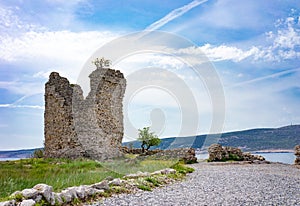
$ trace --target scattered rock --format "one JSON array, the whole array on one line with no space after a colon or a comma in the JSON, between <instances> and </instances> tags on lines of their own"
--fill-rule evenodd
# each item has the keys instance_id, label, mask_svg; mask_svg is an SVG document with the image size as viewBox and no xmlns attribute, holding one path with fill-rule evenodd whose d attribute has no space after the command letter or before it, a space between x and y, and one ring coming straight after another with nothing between
<instances>
[{"instance_id":1,"label":"scattered rock","mask_svg":"<svg viewBox=\"0 0 300 206\"><path fill-rule=\"evenodd\" d=\"M160 170L161 174L175 174L176 172L176 170L174 169L168 168L166 169Z\"/></svg>"},{"instance_id":2,"label":"scattered rock","mask_svg":"<svg viewBox=\"0 0 300 206\"><path fill-rule=\"evenodd\" d=\"M129 174L124 176L125 179L136 179L142 177L146 177L150 176L150 173L146 172L144 172L138 171L137 173L133 174Z\"/></svg>"},{"instance_id":3,"label":"scattered rock","mask_svg":"<svg viewBox=\"0 0 300 206\"><path fill-rule=\"evenodd\" d=\"M51 186L44 184L38 184L33 187L33 189L34 189L39 192L37 193L41 195L45 198L45 200L48 202L52 205L56 204L55 203L55 200L52 186ZM40 201L35 200L38 202Z\"/></svg>"},{"instance_id":4,"label":"scattered rock","mask_svg":"<svg viewBox=\"0 0 300 206\"><path fill-rule=\"evenodd\" d=\"M109 186L121 186L122 182L123 181L119 178L115 178L117 179L114 179L109 182Z\"/></svg>"},{"instance_id":5,"label":"scattered rock","mask_svg":"<svg viewBox=\"0 0 300 206\"><path fill-rule=\"evenodd\" d=\"M36 202L34 200L30 199L26 200L24 200L19 204L17 205L20 206L32 206L36 204Z\"/></svg>"},{"instance_id":6,"label":"scattered rock","mask_svg":"<svg viewBox=\"0 0 300 206\"><path fill-rule=\"evenodd\" d=\"M71 202L72 200L72 194L70 194L69 190L62 190L64 191L60 191L62 192L57 194L59 196L62 201L62 202L67 203Z\"/></svg>"},{"instance_id":7,"label":"scattered rock","mask_svg":"<svg viewBox=\"0 0 300 206\"><path fill-rule=\"evenodd\" d=\"M63 204L63 201L60 195L56 193L54 193L54 197L56 204L60 205Z\"/></svg>"},{"instance_id":8,"label":"scattered rock","mask_svg":"<svg viewBox=\"0 0 300 206\"><path fill-rule=\"evenodd\" d=\"M23 191L22 189L22 193L21 191L23 197L26 199L33 199L37 197L39 193L38 192L36 189L24 189Z\"/></svg>"},{"instance_id":9,"label":"scattered rock","mask_svg":"<svg viewBox=\"0 0 300 206\"><path fill-rule=\"evenodd\" d=\"M102 189L105 190L109 190L109 185L107 180L104 180L98 183L93 184L92 187L93 188L100 190Z\"/></svg>"},{"instance_id":10,"label":"scattered rock","mask_svg":"<svg viewBox=\"0 0 300 206\"><path fill-rule=\"evenodd\" d=\"M23 197L22 192L20 191L16 191L10 195L10 198L17 199L19 197Z\"/></svg>"},{"instance_id":11,"label":"scattered rock","mask_svg":"<svg viewBox=\"0 0 300 206\"><path fill-rule=\"evenodd\" d=\"M0 206L15 206L16 205L16 201L14 200L9 200L11 201L0 202Z\"/></svg>"}]
</instances>

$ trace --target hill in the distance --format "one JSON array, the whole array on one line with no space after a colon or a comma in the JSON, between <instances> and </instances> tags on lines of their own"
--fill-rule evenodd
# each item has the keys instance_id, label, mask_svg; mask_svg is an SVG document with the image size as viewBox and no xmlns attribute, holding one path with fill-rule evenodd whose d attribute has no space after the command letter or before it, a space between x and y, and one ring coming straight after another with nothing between
<instances>
[{"instance_id":1,"label":"hill in the distance","mask_svg":"<svg viewBox=\"0 0 300 206\"><path fill-rule=\"evenodd\" d=\"M220 137L219 143L224 146L230 146L242 148L243 151L275 150L293 150L296 144L300 144L300 125L292 125L279 128L271 128L253 129L241 131L231 132L221 134L221 139ZM209 138L209 135L196 135L198 136L183 137L179 137L163 138L161 144L157 147L153 147L150 149L163 149L182 148L187 147L198 148L202 148L205 138ZM0 151L0 158L27 158L31 156L35 149L31 149L29 150L7 151ZM131 145L135 148L140 148L140 142L136 141L131 142L126 142L122 144L129 147Z\"/></svg>"},{"instance_id":2,"label":"hill in the distance","mask_svg":"<svg viewBox=\"0 0 300 206\"><path fill-rule=\"evenodd\" d=\"M253 129L241 131L230 132L221 134L221 137L218 143L224 146L230 146L242 148L243 151L275 150L293 150L294 146L300 143L300 125L293 125L277 128L269 128ZM173 148L180 148L192 146L190 147L195 148L202 148L203 145L206 138L209 138L209 135L196 135L198 136L182 137L178 137L164 138L159 146L154 148L162 149ZM140 147L140 142L137 141L122 143L127 146L133 145L133 147L138 148Z\"/></svg>"},{"instance_id":3,"label":"hill in the distance","mask_svg":"<svg viewBox=\"0 0 300 206\"><path fill-rule=\"evenodd\" d=\"M33 153L36 149L27 149L25 150L6 151L0 151L0 158L29 158Z\"/></svg>"}]
</instances>

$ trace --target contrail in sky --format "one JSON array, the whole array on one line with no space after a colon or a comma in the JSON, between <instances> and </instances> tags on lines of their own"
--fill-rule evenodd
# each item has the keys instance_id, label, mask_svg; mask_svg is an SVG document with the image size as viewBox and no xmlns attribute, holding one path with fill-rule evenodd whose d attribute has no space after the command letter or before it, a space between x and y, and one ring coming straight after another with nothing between
<instances>
[{"instance_id":1,"label":"contrail in sky","mask_svg":"<svg viewBox=\"0 0 300 206\"><path fill-rule=\"evenodd\" d=\"M239 83L233 85L228 87L229 88L233 88L241 86L248 84L254 83L257 82L268 79L284 75L285 74L293 73L299 71L300 71L300 68L295 68L297 69L292 69L284 71L279 72L277 73L262 77L257 78L247 81L246 81Z\"/></svg>"},{"instance_id":2,"label":"contrail in sky","mask_svg":"<svg viewBox=\"0 0 300 206\"><path fill-rule=\"evenodd\" d=\"M153 23L144 30L147 31L152 31L156 30L160 28L169 22L181 16L187 12L195 7L208 1L209 0L205 0L199 1L200 0L195 0L191 2L190 3L183 6L179 8L173 10L165 16L157 21Z\"/></svg>"}]
</instances>

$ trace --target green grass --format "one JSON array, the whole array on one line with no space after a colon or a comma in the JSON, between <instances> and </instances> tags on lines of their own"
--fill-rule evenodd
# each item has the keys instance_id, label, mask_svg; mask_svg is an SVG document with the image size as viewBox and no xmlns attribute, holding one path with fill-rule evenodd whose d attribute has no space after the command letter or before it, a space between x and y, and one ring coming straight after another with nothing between
<instances>
[{"instance_id":1,"label":"green grass","mask_svg":"<svg viewBox=\"0 0 300 206\"><path fill-rule=\"evenodd\" d=\"M14 192L18 190L22 190L26 188L31 188L37 184L44 183L53 186L53 190L57 192L68 187L75 186L92 184L98 182L99 182L109 176L114 178L121 177L125 174L134 173L138 171L146 172L151 172L176 165L176 160L156 160L146 159L142 160L134 159L120 159L102 163L90 160L83 159L79 160L57 159L36 159L32 158L23 160L0 162L0 201L4 200Z\"/></svg>"},{"instance_id":2,"label":"green grass","mask_svg":"<svg viewBox=\"0 0 300 206\"><path fill-rule=\"evenodd\" d=\"M181 162L178 162L171 167L171 168L175 169L178 173L184 174L191 173L195 171L196 170L192 168L185 165Z\"/></svg>"},{"instance_id":3,"label":"green grass","mask_svg":"<svg viewBox=\"0 0 300 206\"><path fill-rule=\"evenodd\" d=\"M139 189L146 191L152 191L151 187L148 186L143 184L141 184L137 186Z\"/></svg>"},{"instance_id":4,"label":"green grass","mask_svg":"<svg viewBox=\"0 0 300 206\"><path fill-rule=\"evenodd\" d=\"M136 173L137 171L146 172L152 172L166 168L169 168L173 166L178 161L174 160L153 160L148 158L143 160L136 159L120 160L116 160L102 163L103 166L124 175L129 174Z\"/></svg>"},{"instance_id":5,"label":"green grass","mask_svg":"<svg viewBox=\"0 0 300 206\"><path fill-rule=\"evenodd\" d=\"M84 184L92 184L101 181L107 176L116 177L121 177L121 175L104 167L99 163L89 160L73 160L75 161L59 159L28 159L24 160L0 162L0 199L8 196L15 191L30 188L39 183L44 183L53 186L54 190L58 191L71 186L76 186Z\"/></svg>"},{"instance_id":6,"label":"green grass","mask_svg":"<svg viewBox=\"0 0 300 206\"><path fill-rule=\"evenodd\" d=\"M161 183L156 179L152 177L148 177L146 178L145 179L145 180L151 183L156 187L160 186Z\"/></svg>"}]
</instances>

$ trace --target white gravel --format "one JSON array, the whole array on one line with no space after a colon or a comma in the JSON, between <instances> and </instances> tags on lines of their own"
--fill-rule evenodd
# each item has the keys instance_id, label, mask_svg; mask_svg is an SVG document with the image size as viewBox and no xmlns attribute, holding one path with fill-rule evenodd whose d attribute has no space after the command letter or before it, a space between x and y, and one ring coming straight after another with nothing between
<instances>
[{"instance_id":1,"label":"white gravel","mask_svg":"<svg viewBox=\"0 0 300 206\"><path fill-rule=\"evenodd\" d=\"M300 170L291 165L277 164L221 164L199 163L190 166L195 167L196 171L188 176L184 181L163 187L155 189L151 192L141 192L134 194L123 194L108 198L96 203L92 204L93 206L100 205L116 205L120 206L127 205L152 205L184 206L191 205L252 205L300 205Z\"/></svg>"}]
</instances>

